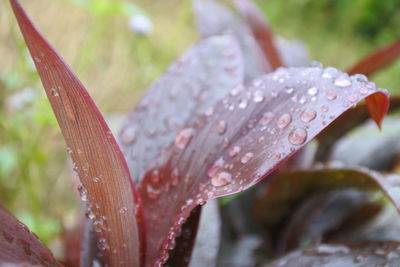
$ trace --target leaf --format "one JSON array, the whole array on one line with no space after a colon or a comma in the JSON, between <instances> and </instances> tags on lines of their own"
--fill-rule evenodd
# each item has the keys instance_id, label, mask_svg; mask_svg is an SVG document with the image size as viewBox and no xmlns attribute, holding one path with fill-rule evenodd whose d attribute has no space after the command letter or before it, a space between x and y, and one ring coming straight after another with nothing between
<instances>
[{"instance_id":1,"label":"leaf","mask_svg":"<svg viewBox=\"0 0 400 267\"><path fill-rule=\"evenodd\" d=\"M360 125L370 118L369 109L367 103L362 103L354 108L347 111L341 116L331 124L323 131L319 134L317 138L319 142L319 146L316 155L316 159L320 161L324 161L328 160L333 146L336 142L339 139L345 135L351 130ZM390 107L389 111L393 111L400 108L400 97L395 96L390 98Z\"/></svg>"},{"instance_id":2,"label":"leaf","mask_svg":"<svg viewBox=\"0 0 400 267\"><path fill-rule=\"evenodd\" d=\"M150 88L126 121L119 135L123 150L127 160L133 179L137 182L141 181L144 173L149 164L164 148L172 143L176 135L180 131L187 120L198 113L204 112L222 98L234 87L243 83L243 68L241 52L235 40L228 36L219 36L205 39L192 47L187 52L168 68L165 74L160 77Z\"/></svg>"},{"instance_id":3,"label":"leaf","mask_svg":"<svg viewBox=\"0 0 400 267\"><path fill-rule=\"evenodd\" d=\"M298 250L287 255L265 266L267 267L271 267L280 266L278 267L291 266L305 267L312 266L329 266L333 267L352 266L397 266L400 264L399 243L393 242L364 242L366 243L346 244L321 244L314 247Z\"/></svg>"},{"instance_id":4,"label":"leaf","mask_svg":"<svg viewBox=\"0 0 400 267\"><path fill-rule=\"evenodd\" d=\"M260 46L272 69L273 70L284 65L280 54L278 49L275 44L274 37L273 33L266 20L261 10L250 0L235 0L236 7L244 19L251 30L259 46Z\"/></svg>"},{"instance_id":5,"label":"leaf","mask_svg":"<svg viewBox=\"0 0 400 267\"><path fill-rule=\"evenodd\" d=\"M388 66L394 62L400 55L400 39L395 41L395 42L384 48L375 52L361 60L348 70L348 74L353 74L360 73L369 76L373 75L376 72Z\"/></svg>"},{"instance_id":6,"label":"leaf","mask_svg":"<svg viewBox=\"0 0 400 267\"><path fill-rule=\"evenodd\" d=\"M62 59L35 28L20 5L17 0L10 0L21 30L29 49L67 144L76 169L83 185L78 188L84 201L87 199L88 217L93 218L96 229L101 237L98 244L102 249L110 265L116 265L122 262L129 266L139 266L139 230L135 213L136 208L134 203L140 203L138 196L134 196L135 190L124 158L114 138L95 104L82 84Z\"/></svg>"},{"instance_id":7,"label":"leaf","mask_svg":"<svg viewBox=\"0 0 400 267\"><path fill-rule=\"evenodd\" d=\"M44 246L35 234L29 231L29 229L1 206L0 207L0 265L5 266L8 264L18 266L25 264L29 266L33 265L48 266L62 266L56 262L53 255L49 249Z\"/></svg>"},{"instance_id":8,"label":"leaf","mask_svg":"<svg viewBox=\"0 0 400 267\"><path fill-rule=\"evenodd\" d=\"M331 68L323 69L315 67L313 68L281 68L254 81L252 86L247 88L241 87L234 88L229 95L215 105L212 114L194 117L177 136L174 143L160 154L146 173L140 189L146 216L148 240L147 264L164 263L173 238L193 208L207 200L243 191L263 179L341 114L362 99L375 94L385 96L386 91L377 90L371 83L360 81ZM383 101L379 104L379 109L384 109L387 104L387 98L376 98Z\"/></svg>"},{"instance_id":9,"label":"leaf","mask_svg":"<svg viewBox=\"0 0 400 267\"><path fill-rule=\"evenodd\" d=\"M275 232L277 227L286 216L290 215L297 206L299 201L305 198L313 192L325 192L331 190L347 189L350 188L365 191L382 191L392 202L400 213L400 193L399 195L400 176L394 174L388 175L383 175L377 172L364 168L359 167L355 168L348 168L340 167L336 168L327 166L326 169L303 170L286 172L282 172L271 180L269 186L256 203L254 210L255 215L264 226L272 232Z\"/></svg>"},{"instance_id":10,"label":"leaf","mask_svg":"<svg viewBox=\"0 0 400 267\"><path fill-rule=\"evenodd\" d=\"M272 71L272 69L263 54L261 49L254 38L251 31L247 25L236 16L232 12L229 8L223 5L222 3L210 0L193 0L194 13L198 28L203 38L222 34L231 34L238 40L243 56L245 75L246 81L250 81L259 76Z\"/></svg>"}]
</instances>

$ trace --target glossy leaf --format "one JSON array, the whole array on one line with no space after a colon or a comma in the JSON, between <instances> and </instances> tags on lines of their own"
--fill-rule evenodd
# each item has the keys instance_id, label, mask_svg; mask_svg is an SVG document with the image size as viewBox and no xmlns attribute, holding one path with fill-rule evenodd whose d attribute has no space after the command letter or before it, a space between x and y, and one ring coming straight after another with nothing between
<instances>
[{"instance_id":1,"label":"glossy leaf","mask_svg":"<svg viewBox=\"0 0 400 267\"><path fill-rule=\"evenodd\" d=\"M20 266L24 264L28 266L62 266L57 263L49 249L45 247L34 233L30 232L26 225L20 222L12 215L1 206L0 207L0 266L8 266L7 263L11 266Z\"/></svg>"},{"instance_id":2,"label":"glossy leaf","mask_svg":"<svg viewBox=\"0 0 400 267\"><path fill-rule=\"evenodd\" d=\"M399 266L400 262L400 256L399 249L400 243L392 242L380 242L372 243L365 242L367 243L347 244L322 244L309 248L299 250L291 253L265 266L268 267L273 267L277 266L282 267L299 266L297 267L320 266L340 267L345 266L386 266L390 267Z\"/></svg>"},{"instance_id":3,"label":"glossy leaf","mask_svg":"<svg viewBox=\"0 0 400 267\"><path fill-rule=\"evenodd\" d=\"M193 0L194 13L198 28L203 38L221 34L232 34L239 41L241 50L242 50L245 69L245 77L247 82L259 76L272 71L272 70L260 47L257 43L251 31L247 25L236 16L233 13L230 9L222 4L222 3L211 0Z\"/></svg>"},{"instance_id":4,"label":"glossy leaf","mask_svg":"<svg viewBox=\"0 0 400 267\"><path fill-rule=\"evenodd\" d=\"M73 160L75 169L78 173L82 184L78 189L83 201L87 201L88 217L92 218L100 237L98 245L103 251L110 265L115 266L122 262L129 266L139 266L139 231L135 213L136 208L134 203L139 201L134 197L135 189L130 177L129 171L124 158L114 138L95 104L82 84L63 60L33 25L20 5L17 0L10 0L21 30L33 59L67 144L69 152Z\"/></svg>"},{"instance_id":5,"label":"glossy leaf","mask_svg":"<svg viewBox=\"0 0 400 267\"><path fill-rule=\"evenodd\" d=\"M126 121L120 133L120 139L132 176L137 183L141 180L148 165L164 148L172 143L178 131L182 130L184 123L191 117L206 111L222 98L234 87L243 83L243 73L242 58L240 50L234 39L228 36L219 36L206 39L195 45L167 69L166 73L159 78L150 88Z\"/></svg>"},{"instance_id":6,"label":"glossy leaf","mask_svg":"<svg viewBox=\"0 0 400 267\"><path fill-rule=\"evenodd\" d=\"M375 99L383 100L375 107L383 111L388 104L384 91L377 90L371 83L358 80L331 68L323 69L315 67L313 68L280 68L275 72L254 81L252 86L245 88L240 86L233 89L231 94L215 105L212 114L194 117L177 136L174 143L168 149L164 150L146 173L140 189L146 215L148 240L148 264L161 263L166 260L167 252L178 230L194 207L206 200L242 191L263 179L341 114L362 99L375 94L383 96Z\"/></svg>"},{"instance_id":7,"label":"glossy leaf","mask_svg":"<svg viewBox=\"0 0 400 267\"><path fill-rule=\"evenodd\" d=\"M266 227L272 231L278 226L282 219L289 215L298 205L299 200L303 199L313 192L322 192L330 190L346 189L351 188L366 191L382 191L392 202L400 213L400 197L398 183L400 180L400 176L394 174L390 175L383 175L377 172L369 170L365 168L342 168L338 168L293 171L289 172L283 172L270 181L270 185L258 200L254 208L255 215Z\"/></svg>"},{"instance_id":8,"label":"glossy leaf","mask_svg":"<svg viewBox=\"0 0 400 267\"><path fill-rule=\"evenodd\" d=\"M349 74L353 74L360 73L369 76L393 63L400 55L400 39L390 45L382 49L375 52L361 60L351 68L348 71Z\"/></svg>"},{"instance_id":9,"label":"glossy leaf","mask_svg":"<svg viewBox=\"0 0 400 267\"><path fill-rule=\"evenodd\" d=\"M351 130L360 125L370 118L369 109L367 103L362 103L354 108L347 111L341 116L331 124L323 131L319 134L317 138L319 142L319 146L316 155L316 159L319 161L324 161L328 160L333 146L335 142L346 134ZM400 97L395 96L390 98L390 107L389 111L393 111L400 108Z\"/></svg>"},{"instance_id":10,"label":"glossy leaf","mask_svg":"<svg viewBox=\"0 0 400 267\"><path fill-rule=\"evenodd\" d=\"M279 52L275 44L274 36L272 30L269 26L260 9L250 0L235 0L236 6L242 16L251 30L258 44L261 48L270 65L273 70L284 65Z\"/></svg>"}]
</instances>

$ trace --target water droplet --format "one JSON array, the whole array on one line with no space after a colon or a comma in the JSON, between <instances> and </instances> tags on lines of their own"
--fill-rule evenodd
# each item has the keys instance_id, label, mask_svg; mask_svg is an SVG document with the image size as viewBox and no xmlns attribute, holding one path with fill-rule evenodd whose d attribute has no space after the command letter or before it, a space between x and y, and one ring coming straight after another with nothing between
<instances>
[{"instance_id":1,"label":"water droplet","mask_svg":"<svg viewBox=\"0 0 400 267\"><path fill-rule=\"evenodd\" d=\"M214 108L213 107L209 107L205 112L204 114L207 116L211 116L213 114L214 110Z\"/></svg>"},{"instance_id":2,"label":"water droplet","mask_svg":"<svg viewBox=\"0 0 400 267\"><path fill-rule=\"evenodd\" d=\"M160 177L159 170L155 169L157 170L153 170L151 173L151 177L150 177L152 182L154 183L158 183L160 181Z\"/></svg>"},{"instance_id":3,"label":"water droplet","mask_svg":"<svg viewBox=\"0 0 400 267\"><path fill-rule=\"evenodd\" d=\"M358 95L354 94L352 94L348 96L347 99L348 101L353 102L357 102L358 98Z\"/></svg>"},{"instance_id":4,"label":"water droplet","mask_svg":"<svg viewBox=\"0 0 400 267\"><path fill-rule=\"evenodd\" d=\"M147 196L151 199L156 199L160 196L161 192L161 190L153 188L151 185L147 185L146 189L147 193Z\"/></svg>"},{"instance_id":5,"label":"water droplet","mask_svg":"<svg viewBox=\"0 0 400 267\"><path fill-rule=\"evenodd\" d=\"M306 141L307 137L307 132L305 129L301 128L296 128L290 132L288 138L289 142L293 144L294 145L300 145L304 143Z\"/></svg>"},{"instance_id":6,"label":"water droplet","mask_svg":"<svg viewBox=\"0 0 400 267\"><path fill-rule=\"evenodd\" d=\"M301 119L302 121L307 123L315 119L317 114L315 110L311 109L308 109L304 111L301 115Z\"/></svg>"},{"instance_id":7,"label":"water droplet","mask_svg":"<svg viewBox=\"0 0 400 267\"><path fill-rule=\"evenodd\" d=\"M321 62L313 60L313 61L310 62L310 66L312 67L323 68L323 64Z\"/></svg>"},{"instance_id":8,"label":"water droplet","mask_svg":"<svg viewBox=\"0 0 400 267\"><path fill-rule=\"evenodd\" d=\"M351 81L346 77L342 75L342 76L339 77L334 80L334 84L339 87L347 87L351 85Z\"/></svg>"},{"instance_id":9,"label":"water droplet","mask_svg":"<svg viewBox=\"0 0 400 267\"><path fill-rule=\"evenodd\" d=\"M310 87L307 91L307 94L311 96L313 96L317 95L318 91L318 88L314 87Z\"/></svg>"},{"instance_id":10,"label":"water droplet","mask_svg":"<svg viewBox=\"0 0 400 267\"><path fill-rule=\"evenodd\" d=\"M35 56L34 55L34 60L38 63L42 62L41 61L41 59Z\"/></svg>"},{"instance_id":11,"label":"water droplet","mask_svg":"<svg viewBox=\"0 0 400 267\"><path fill-rule=\"evenodd\" d=\"M87 197L87 191L85 187L81 184L78 187L78 191L80 195L81 199L81 200L86 202L88 200Z\"/></svg>"},{"instance_id":12,"label":"water droplet","mask_svg":"<svg viewBox=\"0 0 400 267\"><path fill-rule=\"evenodd\" d=\"M104 238L100 238L97 243L98 248L102 251L108 250L110 248L106 239Z\"/></svg>"},{"instance_id":13,"label":"water droplet","mask_svg":"<svg viewBox=\"0 0 400 267\"><path fill-rule=\"evenodd\" d=\"M207 171L207 175L210 177L212 177L221 169L225 162L224 161L222 157L218 159Z\"/></svg>"},{"instance_id":14,"label":"water droplet","mask_svg":"<svg viewBox=\"0 0 400 267\"><path fill-rule=\"evenodd\" d=\"M287 94L292 94L294 92L294 88L292 87L287 87L286 86L285 91Z\"/></svg>"},{"instance_id":15,"label":"water droplet","mask_svg":"<svg viewBox=\"0 0 400 267\"><path fill-rule=\"evenodd\" d=\"M194 134L194 129L192 128L188 128L184 129L180 132L178 134L175 139L175 146L179 148L179 149L183 149L187 146L191 139Z\"/></svg>"},{"instance_id":16,"label":"water droplet","mask_svg":"<svg viewBox=\"0 0 400 267\"><path fill-rule=\"evenodd\" d=\"M279 160L281 157L281 153L276 153L272 156L277 160Z\"/></svg>"},{"instance_id":17,"label":"water droplet","mask_svg":"<svg viewBox=\"0 0 400 267\"><path fill-rule=\"evenodd\" d=\"M252 84L253 84L254 87L258 87L261 86L262 82L262 80L261 79L258 79L254 80Z\"/></svg>"},{"instance_id":18,"label":"water droplet","mask_svg":"<svg viewBox=\"0 0 400 267\"><path fill-rule=\"evenodd\" d=\"M52 88L50 88L50 92L51 96L55 97L59 96L59 94L57 90L58 89Z\"/></svg>"},{"instance_id":19,"label":"water droplet","mask_svg":"<svg viewBox=\"0 0 400 267\"><path fill-rule=\"evenodd\" d=\"M86 217L91 220L94 220L96 216L95 217L95 213L91 210L93 209L87 208L86 212L85 213Z\"/></svg>"},{"instance_id":20,"label":"water droplet","mask_svg":"<svg viewBox=\"0 0 400 267\"><path fill-rule=\"evenodd\" d=\"M123 214L127 212L128 208L127 210L127 207L124 206L119 209L119 213Z\"/></svg>"},{"instance_id":21,"label":"water droplet","mask_svg":"<svg viewBox=\"0 0 400 267\"><path fill-rule=\"evenodd\" d=\"M336 68L331 67L327 67L323 72L322 76L323 78L328 79L333 78L338 72Z\"/></svg>"},{"instance_id":22,"label":"water droplet","mask_svg":"<svg viewBox=\"0 0 400 267\"><path fill-rule=\"evenodd\" d=\"M229 151L229 156L233 157L237 156L237 155L241 150L240 146L236 146L232 147Z\"/></svg>"},{"instance_id":23,"label":"water droplet","mask_svg":"<svg viewBox=\"0 0 400 267\"><path fill-rule=\"evenodd\" d=\"M359 93L364 95L368 93L368 88L366 87L362 87L359 89Z\"/></svg>"},{"instance_id":24,"label":"water droplet","mask_svg":"<svg viewBox=\"0 0 400 267\"><path fill-rule=\"evenodd\" d=\"M325 105L324 104L321 108L322 111L324 112L328 112L329 110L329 106Z\"/></svg>"},{"instance_id":25,"label":"water droplet","mask_svg":"<svg viewBox=\"0 0 400 267\"><path fill-rule=\"evenodd\" d=\"M275 113L271 112L266 112L266 114L265 112L259 121L259 124L264 125L268 124L275 116Z\"/></svg>"},{"instance_id":26,"label":"water droplet","mask_svg":"<svg viewBox=\"0 0 400 267\"><path fill-rule=\"evenodd\" d=\"M336 97L337 97L335 92L330 90L326 91L325 95L327 99L331 101L336 99Z\"/></svg>"},{"instance_id":27,"label":"water droplet","mask_svg":"<svg viewBox=\"0 0 400 267\"><path fill-rule=\"evenodd\" d=\"M241 100L238 106L240 109L245 109L247 107L248 103L246 99L242 99L244 100Z\"/></svg>"},{"instance_id":28,"label":"water droplet","mask_svg":"<svg viewBox=\"0 0 400 267\"><path fill-rule=\"evenodd\" d=\"M224 186L231 183L232 181L232 176L230 173L226 172L222 171L224 172L220 172L212 176L211 181L212 185L216 187L219 187Z\"/></svg>"},{"instance_id":29,"label":"water droplet","mask_svg":"<svg viewBox=\"0 0 400 267\"><path fill-rule=\"evenodd\" d=\"M174 186L178 185L179 181L179 172L178 168L175 167L172 172L171 177L171 182L173 186Z\"/></svg>"},{"instance_id":30,"label":"water droplet","mask_svg":"<svg viewBox=\"0 0 400 267\"><path fill-rule=\"evenodd\" d=\"M120 136L121 140L124 144L130 144L134 142L136 137L136 128L134 125L130 125L126 127L125 127L122 132Z\"/></svg>"},{"instance_id":31,"label":"water droplet","mask_svg":"<svg viewBox=\"0 0 400 267\"><path fill-rule=\"evenodd\" d=\"M365 75L361 74L355 74L351 77L353 78L357 81L359 82L366 83L368 82L368 79Z\"/></svg>"},{"instance_id":32,"label":"water droplet","mask_svg":"<svg viewBox=\"0 0 400 267\"><path fill-rule=\"evenodd\" d=\"M219 121L217 125L217 129L219 134L221 135L225 133L227 128L227 124L226 122L222 120L223 121Z\"/></svg>"},{"instance_id":33,"label":"water droplet","mask_svg":"<svg viewBox=\"0 0 400 267\"><path fill-rule=\"evenodd\" d=\"M94 177L92 178L93 182L95 182L96 183L100 181L100 178L98 177Z\"/></svg>"},{"instance_id":34,"label":"water droplet","mask_svg":"<svg viewBox=\"0 0 400 267\"><path fill-rule=\"evenodd\" d=\"M305 96L301 96L299 100L300 105L301 104L304 104L306 101L306 97Z\"/></svg>"},{"instance_id":35,"label":"water droplet","mask_svg":"<svg viewBox=\"0 0 400 267\"><path fill-rule=\"evenodd\" d=\"M291 123L292 119L291 115L287 113L284 114L278 119L277 124L278 128L282 128L281 129L286 127L287 126Z\"/></svg>"},{"instance_id":36,"label":"water droplet","mask_svg":"<svg viewBox=\"0 0 400 267\"><path fill-rule=\"evenodd\" d=\"M230 94L233 96L236 96L237 95L244 90L245 90L245 87L243 85L239 85L235 87L231 90Z\"/></svg>"},{"instance_id":37,"label":"water droplet","mask_svg":"<svg viewBox=\"0 0 400 267\"><path fill-rule=\"evenodd\" d=\"M245 164L251 160L254 156L254 154L250 152L246 153L241 159L241 163L244 164Z\"/></svg>"},{"instance_id":38,"label":"water droplet","mask_svg":"<svg viewBox=\"0 0 400 267\"><path fill-rule=\"evenodd\" d=\"M264 99L264 95L263 91L259 90L258 90L254 92L253 101L256 103L262 102Z\"/></svg>"}]
</instances>

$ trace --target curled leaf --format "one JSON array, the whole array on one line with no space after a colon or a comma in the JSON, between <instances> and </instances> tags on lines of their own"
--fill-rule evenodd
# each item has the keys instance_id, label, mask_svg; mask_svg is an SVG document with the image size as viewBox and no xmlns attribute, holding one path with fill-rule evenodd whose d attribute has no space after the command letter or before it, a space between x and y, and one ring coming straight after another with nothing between
<instances>
[{"instance_id":1,"label":"curled leaf","mask_svg":"<svg viewBox=\"0 0 400 267\"><path fill-rule=\"evenodd\" d=\"M178 133L175 143L161 153L146 173L140 189L148 225L149 244L148 259L150 264L161 263L166 259L168 250L173 239L164 236L174 236L194 207L209 199L240 192L262 180L345 111L362 99L375 94L386 96L385 91L378 90L371 83L358 80L332 68L315 68L281 68L256 80L247 88L240 86L233 89L229 95L215 105L212 114L208 113L191 119L183 130ZM387 103L386 97L378 98L382 100L376 108L384 110Z\"/></svg>"},{"instance_id":2,"label":"curled leaf","mask_svg":"<svg viewBox=\"0 0 400 267\"><path fill-rule=\"evenodd\" d=\"M0 207L0 266L8 266L7 263L11 266L20 266L25 264L28 266L62 266L57 263L49 249L45 247L34 233L30 232L26 225L20 222L12 215L1 206Z\"/></svg>"},{"instance_id":3,"label":"curled leaf","mask_svg":"<svg viewBox=\"0 0 400 267\"><path fill-rule=\"evenodd\" d=\"M17 0L10 0L19 25L34 62L65 139L76 170L82 183L79 189L82 200L87 202L87 214L89 218L94 220L95 227L100 237L98 244L110 265L115 266L122 262L129 266L139 266L140 257L139 230L135 214L137 209L134 203L140 201L134 195L136 189L133 184L124 158L114 138L95 104L82 84L63 60L32 24Z\"/></svg>"}]
</instances>

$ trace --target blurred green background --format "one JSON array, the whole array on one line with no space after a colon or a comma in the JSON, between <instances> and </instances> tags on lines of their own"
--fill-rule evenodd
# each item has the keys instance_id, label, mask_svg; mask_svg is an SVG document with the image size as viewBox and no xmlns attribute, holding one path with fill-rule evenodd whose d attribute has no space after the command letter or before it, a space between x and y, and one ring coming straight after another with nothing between
<instances>
[{"instance_id":1,"label":"blurred green background","mask_svg":"<svg viewBox=\"0 0 400 267\"><path fill-rule=\"evenodd\" d=\"M166 0L38 0L34 1L22 0L23 4L35 23L77 73L104 114L125 114L132 108L146 88L166 67L169 63L199 38L193 18L190 1ZM70 170L65 145L10 8L8 1L2 0L0 6L0 203L9 209L56 251L60 246L58 235L64 228L72 227L78 213L79 205L76 196L76 180ZM345 70L366 55L389 44L400 37L400 1L396 0L285 0L257 0L276 34L288 39L298 39L304 42L311 59L320 61L326 66L331 65ZM394 94L400 91L400 61L372 77L379 87L384 87ZM144 28L142 34L133 31L128 23L133 16L140 17L139 21ZM146 30L147 18L153 27Z\"/></svg>"}]
</instances>

